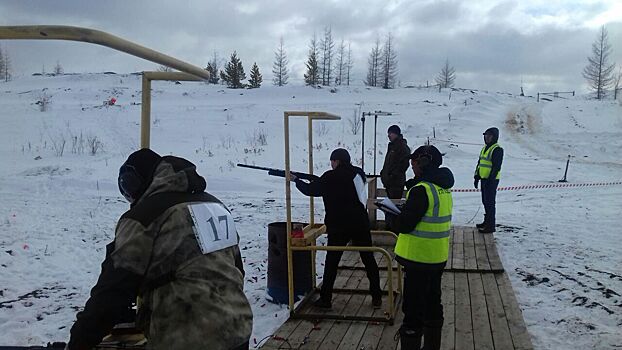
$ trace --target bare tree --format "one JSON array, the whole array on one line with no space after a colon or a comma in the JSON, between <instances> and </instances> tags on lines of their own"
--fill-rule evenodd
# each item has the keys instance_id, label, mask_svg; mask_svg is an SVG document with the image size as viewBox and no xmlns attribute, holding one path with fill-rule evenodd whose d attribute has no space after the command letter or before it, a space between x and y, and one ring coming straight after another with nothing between
<instances>
[{"instance_id":1,"label":"bare tree","mask_svg":"<svg viewBox=\"0 0 622 350\"><path fill-rule=\"evenodd\" d=\"M336 74L335 81L336 85L342 85L346 72L346 65L347 61L346 52L346 47L343 38L340 43L337 51L336 70Z\"/></svg>"},{"instance_id":2,"label":"bare tree","mask_svg":"<svg viewBox=\"0 0 622 350\"><path fill-rule=\"evenodd\" d=\"M64 73L64 70L62 66L59 61L57 61L55 66L54 67L53 73L56 75L60 75Z\"/></svg>"},{"instance_id":3,"label":"bare tree","mask_svg":"<svg viewBox=\"0 0 622 350\"><path fill-rule=\"evenodd\" d=\"M321 51L320 69L322 78L322 85L330 85L331 81L332 67L333 63L334 47L334 42L332 38L332 30L330 26L326 26L324 32L324 36L320 43Z\"/></svg>"},{"instance_id":4,"label":"bare tree","mask_svg":"<svg viewBox=\"0 0 622 350\"><path fill-rule=\"evenodd\" d=\"M370 86L378 86L378 80L380 69L379 71L381 58L380 40L377 36L375 44L370 53L368 60L368 69L367 76L365 81L365 85Z\"/></svg>"},{"instance_id":5,"label":"bare tree","mask_svg":"<svg viewBox=\"0 0 622 350\"><path fill-rule=\"evenodd\" d=\"M619 68L617 76L615 79L614 90L614 100L617 100L617 95L619 90L622 89L621 87L620 89L620 85L622 78L622 64Z\"/></svg>"},{"instance_id":6,"label":"bare tree","mask_svg":"<svg viewBox=\"0 0 622 350\"><path fill-rule=\"evenodd\" d=\"M450 88L454 86L455 78L455 71L454 67L450 66L447 58L445 64L442 68L438 75L435 79L436 83L442 88Z\"/></svg>"},{"instance_id":7,"label":"bare tree","mask_svg":"<svg viewBox=\"0 0 622 350\"><path fill-rule=\"evenodd\" d=\"M273 81L274 85L279 86L283 86L287 84L288 76L288 71L287 64L288 66L288 61L284 47L284 42L283 37L281 37L278 49L275 53L275 59L272 70L273 76Z\"/></svg>"},{"instance_id":8,"label":"bare tree","mask_svg":"<svg viewBox=\"0 0 622 350\"><path fill-rule=\"evenodd\" d=\"M346 85L350 86L350 74L353 67L354 63L352 56L351 43L348 43L348 48L346 62Z\"/></svg>"},{"instance_id":9,"label":"bare tree","mask_svg":"<svg viewBox=\"0 0 622 350\"><path fill-rule=\"evenodd\" d=\"M0 76L3 77L4 77L5 64L5 60L4 56L5 56L2 50L2 48L0 45Z\"/></svg>"},{"instance_id":10,"label":"bare tree","mask_svg":"<svg viewBox=\"0 0 622 350\"><path fill-rule=\"evenodd\" d=\"M306 85L315 87L319 82L318 52L317 40L314 32L314 35L310 42L307 62L305 63L307 70L304 76L304 80Z\"/></svg>"},{"instance_id":11,"label":"bare tree","mask_svg":"<svg viewBox=\"0 0 622 350\"><path fill-rule=\"evenodd\" d=\"M607 88L611 86L614 81L613 72L615 68L615 64L608 64L609 56L611 52L611 47L608 41L608 33L603 25L599 34L592 46L592 56L588 58L588 64L583 71L583 76L587 81L590 89L596 92L596 98L600 100L600 99L604 98Z\"/></svg>"},{"instance_id":12,"label":"bare tree","mask_svg":"<svg viewBox=\"0 0 622 350\"><path fill-rule=\"evenodd\" d=\"M5 49L3 53L1 46L0 49L0 79L4 79L5 83L12 79L11 70L11 61L9 56L6 50Z\"/></svg>"},{"instance_id":13,"label":"bare tree","mask_svg":"<svg viewBox=\"0 0 622 350\"><path fill-rule=\"evenodd\" d=\"M397 63L398 65L396 49L395 51L393 36L390 32L386 38L382 54L382 66L381 68L382 86L385 89L394 88L396 83L397 77Z\"/></svg>"}]
</instances>

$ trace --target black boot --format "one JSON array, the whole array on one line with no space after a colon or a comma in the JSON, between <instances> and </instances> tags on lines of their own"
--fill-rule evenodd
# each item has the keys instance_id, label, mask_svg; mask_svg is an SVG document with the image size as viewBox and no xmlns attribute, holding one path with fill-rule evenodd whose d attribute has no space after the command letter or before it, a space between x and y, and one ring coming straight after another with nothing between
<instances>
[{"instance_id":1,"label":"black boot","mask_svg":"<svg viewBox=\"0 0 622 350\"><path fill-rule=\"evenodd\" d=\"M484 219L482 223L478 224L476 224L476 228L481 229L485 227L487 223L486 216L484 213Z\"/></svg>"},{"instance_id":2,"label":"black boot","mask_svg":"<svg viewBox=\"0 0 622 350\"><path fill-rule=\"evenodd\" d=\"M487 225L483 227L478 229L479 233L494 233L495 231L495 230L494 226L491 226Z\"/></svg>"},{"instance_id":3,"label":"black boot","mask_svg":"<svg viewBox=\"0 0 622 350\"><path fill-rule=\"evenodd\" d=\"M413 330L402 326L399 330L401 345L401 350L420 350L421 348L422 339L423 331L419 329L420 330Z\"/></svg>"},{"instance_id":4,"label":"black boot","mask_svg":"<svg viewBox=\"0 0 622 350\"><path fill-rule=\"evenodd\" d=\"M423 350L439 350L441 345L442 327L427 328L427 327L423 329L424 336L423 334L424 340L424 345Z\"/></svg>"}]
</instances>

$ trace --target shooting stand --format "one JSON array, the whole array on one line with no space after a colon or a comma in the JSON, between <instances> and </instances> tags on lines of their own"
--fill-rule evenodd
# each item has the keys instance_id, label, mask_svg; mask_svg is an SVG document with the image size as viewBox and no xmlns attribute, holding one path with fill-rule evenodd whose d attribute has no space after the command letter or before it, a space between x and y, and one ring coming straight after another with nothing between
<instances>
[{"instance_id":1,"label":"shooting stand","mask_svg":"<svg viewBox=\"0 0 622 350\"><path fill-rule=\"evenodd\" d=\"M309 224L303 228L304 238L291 238L292 226L290 155L289 122L291 117L307 117L308 139L308 156L309 174L313 174L313 134L312 129L314 120L340 120L339 116L324 112L294 111L285 111L284 115L285 149L285 180L287 223L288 301L291 318L312 319L310 320L324 319L387 322L392 323L395 318L398 303L396 302L401 293L402 283L401 266L393 264L393 256L385 249L375 246L369 247L347 246L318 246L316 241L318 237L326 232L326 226L320 223L315 223L314 216L314 198L310 196ZM365 316L354 314L343 314L319 313L309 306L311 298L317 293L315 263L317 250L328 251L359 252L364 251L381 254L383 259L387 262L387 283L388 291L383 292L387 297L386 309L383 315ZM311 251L313 288L311 292L306 294L299 304L295 307L294 300L293 251ZM334 288L333 293L366 294L367 290L347 288ZM395 233L384 231L372 231L373 235L388 236L392 239L396 239ZM395 277L392 273L397 270L397 280L398 287L395 291L393 285Z\"/></svg>"}]
</instances>

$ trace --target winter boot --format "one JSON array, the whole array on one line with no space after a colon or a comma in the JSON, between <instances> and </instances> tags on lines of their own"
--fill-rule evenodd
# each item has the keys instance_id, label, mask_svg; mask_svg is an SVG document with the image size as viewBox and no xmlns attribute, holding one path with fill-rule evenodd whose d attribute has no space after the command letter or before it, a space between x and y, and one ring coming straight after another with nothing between
<instances>
[{"instance_id":1,"label":"winter boot","mask_svg":"<svg viewBox=\"0 0 622 350\"><path fill-rule=\"evenodd\" d=\"M427 328L426 326L423 331L424 345L423 350L439 350L441 345L442 327Z\"/></svg>"},{"instance_id":2,"label":"winter boot","mask_svg":"<svg viewBox=\"0 0 622 350\"><path fill-rule=\"evenodd\" d=\"M422 338L423 332L421 329L417 330L406 328L403 325L399 330L401 345L401 350L420 350L421 348Z\"/></svg>"},{"instance_id":3,"label":"winter boot","mask_svg":"<svg viewBox=\"0 0 622 350\"><path fill-rule=\"evenodd\" d=\"M479 233L493 233L495 232L495 228L492 226L487 225L483 227L478 229Z\"/></svg>"},{"instance_id":4,"label":"winter boot","mask_svg":"<svg viewBox=\"0 0 622 350\"><path fill-rule=\"evenodd\" d=\"M482 223L478 224L476 224L476 228L481 229L485 227L487 222L485 213L484 215L484 219Z\"/></svg>"},{"instance_id":5,"label":"winter boot","mask_svg":"<svg viewBox=\"0 0 622 350\"><path fill-rule=\"evenodd\" d=\"M332 308L332 304L331 301L321 297L319 298L313 302L313 306L319 308L327 309L331 309Z\"/></svg>"}]
</instances>

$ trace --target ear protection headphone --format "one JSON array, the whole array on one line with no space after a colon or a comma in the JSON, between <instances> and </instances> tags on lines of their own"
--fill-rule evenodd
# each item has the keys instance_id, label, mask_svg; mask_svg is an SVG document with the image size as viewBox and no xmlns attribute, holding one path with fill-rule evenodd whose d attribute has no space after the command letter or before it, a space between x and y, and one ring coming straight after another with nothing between
<instances>
[{"instance_id":1,"label":"ear protection headphone","mask_svg":"<svg viewBox=\"0 0 622 350\"><path fill-rule=\"evenodd\" d=\"M145 182L134 166L130 165L124 164L120 169L118 180L118 186L121 193L127 200L131 203L138 199L137 196L142 192L142 188Z\"/></svg>"}]
</instances>

